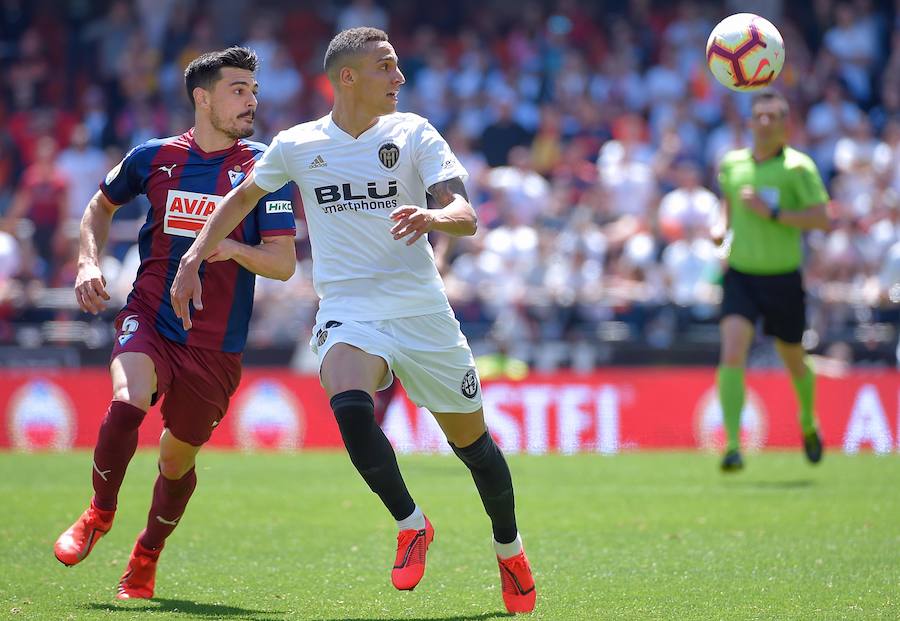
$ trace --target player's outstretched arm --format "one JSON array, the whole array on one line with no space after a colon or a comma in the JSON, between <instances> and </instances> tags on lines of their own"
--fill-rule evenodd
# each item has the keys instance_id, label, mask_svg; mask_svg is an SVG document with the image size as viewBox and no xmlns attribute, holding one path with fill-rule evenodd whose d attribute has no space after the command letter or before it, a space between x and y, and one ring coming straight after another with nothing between
<instances>
[{"instance_id":1,"label":"player's outstretched arm","mask_svg":"<svg viewBox=\"0 0 900 621\"><path fill-rule=\"evenodd\" d=\"M106 301L111 299L105 288L106 282L100 268L100 257L108 237L113 216L119 206L112 203L102 192L97 191L86 208L81 221L78 268L74 290L77 302L82 310L96 314L106 309Z\"/></svg>"},{"instance_id":2,"label":"player's outstretched arm","mask_svg":"<svg viewBox=\"0 0 900 621\"><path fill-rule=\"evenodd\" d=\"M293 236L279 235L280 236L264 237L260 245L253 246L230 239L223 239L207 259L208 263L233 260L249 271L263 277L286 281L293 275L296 267L296 254Z\"/></svg>"},{"instance_id":3,"label":"player's outstretched arm","mask_svg":"<svg viewBox=\"0 0 900 621\"><path fill-rule=\"evenodd\" d=\"M199 274L199 268L203 260L212 254L214 250L237 226L267 192L254 183L253 172L236 188L229 192L204 225L195 241L181 259L178 270L170 290L170 294L174 312L182 320L185 331L191 328L190 303L192 302L197 310L202 310L202 290Z\"/></svg>"},{"instance_id":4,"label":"player's outstretched arm","mask_svg":"<svg viewBox=\"0 0 900 621\"><path fill-rule=\"evenodd\" d=\"M390 216L396 223L391 229L394 239L399 240L408 236L407 245L411 245L424 235L434 230L457 236L473 236L477 230L477 216L469 201L462 179L458 177L434 184L428 190L442 208L430 210L415 205L403 205L394 210Z\"/></svg>"}]
</instances>

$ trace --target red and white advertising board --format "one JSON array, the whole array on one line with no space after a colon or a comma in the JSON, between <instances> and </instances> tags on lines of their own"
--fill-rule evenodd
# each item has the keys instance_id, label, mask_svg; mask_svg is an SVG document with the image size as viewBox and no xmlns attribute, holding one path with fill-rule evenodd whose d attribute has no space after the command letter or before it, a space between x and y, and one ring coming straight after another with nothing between
<instances>
[{"instance_id":1,"label":"red and white advertising board","mask_svg":"<svg viewBox=\"0 0 900 621\"><path fill-rule=\"evenodd\" d=\"M722 438L721 414L716 397L714 369L636 369L612 368L585 375L571 373L535 374L522 381L486 381L482 389L487 421L497 441L507 453L588 452L611 454L626 450L655 449L720 449ZM63 450L74 447L92 447L112 392L106 370L73 371L21 371L0 373L0 447L22 450ZM339 449L342 445L327 399L315 376L297 375L282 369L247 369L227 415L213 435L210 446L251 450ZM826 445L851 453L863 450L884 453L900 451L900 373L893 371L856 371L841 379L819 378L816 407ZM750 371L743 423L745 445L760 448L794 448L799 446L796 399L787 375L779 371ZM434 420L398 392L384 423L385 431L400 452L446 452L450 450ZM142 446L155 444L163 427L156 406L148 415L139 435Z\"/></svg>"}]
</instances>

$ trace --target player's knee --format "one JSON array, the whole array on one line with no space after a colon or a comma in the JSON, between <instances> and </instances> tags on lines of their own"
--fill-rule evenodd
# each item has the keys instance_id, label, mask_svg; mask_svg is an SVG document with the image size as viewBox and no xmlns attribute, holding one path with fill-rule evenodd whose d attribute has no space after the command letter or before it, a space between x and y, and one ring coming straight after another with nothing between
<instances>
[{"instance_id":1,"label":"player's knee","mask_svg":"<svg viewBox=\"0 0 900 621\"><path fill-rule=\"evenodd\" d=\"M152 399L152 392L148 389L143 389L131 387L124 385L115 387L113 393L113 400L127 403L146 412L150 408Z\"/></svg>"},{"instance_id":2,"label":"player's knee","mask_svg":"<svg viewBox=\"0 0 900 621\"><path fill-rule=\"evenodd\" d=\"M448 441L452 446L461 447L468 447L477 445L479 441L486 433L490 438L490 434L486 432L483 424L469 429L462 429L444 430Z\"/></svg>"},{"instance_id":3,"label":"player's knee","mask_svg":"<svg viewBox=\"0 0 900 621\"><path fill-rule=\"evenodd\" d=\"M105 430L115 433L125 433L136 432L140 426L146 414L146 409L133 406L132 404L113 400L106 415L101 424L101 434Z\"/></svg>"},{"instance_id":4,"label":"player's knee","mask_svg":"<svg viewBox=\"0 0 900 621\"><path fill-rule=\"evenodd\" d=\"M494 441L489 431L484 431L478 438L469 444L464 446L459 446L451 441L450 445L455 454L468 466L475 469L480 469L488 467L497 459L502 459L502 453Z\"/></svg>"},{"instance_id":5,"label":"player's knee","mask_svg":"<svg viewBox=\"0 0 900 621\"><path fill-rule=\"evenodd\" d=\"M374 421L374 402L372 396L363 390L346 390L336 394L329 400L337 423L346 444L352 444L359 438L367 438Z\"/></svg>"},{"instance_id":6,"label":"player's knee","mask_svg":"<svg viewBox=\"0 0 900 621\"><path fill-rule=\"evenodd\" d=\"M720 362L723 366L738 367L744 366L746 357L744 353L737 350L729 351L724 349L720 358Z\"/></svg>"},{"instance_id":7,"label":"player's knee","mask_svg":"<svg viewBox=\"0 0 900 621\"><path fill-rule=\"evenodd\" d=\"M723 342L720 357L720 364L727 366L744 366L746 360L747 352L746 348L736 339L725 339Z\"/></svg>"},{"instance_id":8,"label":"player's knee","mask_svg":"<svg viewBox=\"0 0 900 621\"><path fill-rule=\"evenodd\" d=\"M193 456L173 455L161 455L158 462L159 472L165 479L176 480L183 478L194 467L195 461Z\"/></svg>"},{"instance_id":9,"label":"player's knee","mask_svg":"<svg viewBox=\"0 0 900 621\"><path fill-rule=\"evenodd\" d=\"M353 464L369 482L387 467L392 467L389 463L392 452L389 442L375 423L373 398L369 393L361 390L349 390L335 395L331 398L330 403L344 443Z\"/></svg>"},{"instance_id":10,"label":"player's knee","mask_svg":"<svg viewBox=\"0 0 900 621\"><path fill-rule=\"evenodd\" d=\"M802 355L794 357L784 357L783 359L785 366L792 377L798 379L804 378L811 370L807 365Z\"/></svg>"}]
</instances>

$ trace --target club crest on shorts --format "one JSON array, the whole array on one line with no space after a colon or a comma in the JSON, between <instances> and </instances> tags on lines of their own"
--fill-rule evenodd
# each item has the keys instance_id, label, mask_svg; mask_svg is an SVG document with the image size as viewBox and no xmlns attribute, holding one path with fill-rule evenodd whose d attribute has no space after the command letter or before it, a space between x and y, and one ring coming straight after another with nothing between
<instances>
[{"instance_id":1,"label":"club crest on shorts","mask_svg":"<svg viewBox=\"0 0 900 621\"><path fill-rule=\"evenodd\" d=\"M123 346L132 338L139 327L138 315L129 315L123 320L118 338L119 346Z\"/></svg>"},{"instance_id":2,"label":"club crest on shorts","mask_svg":"<svg viewBox=\"0 0 900 621\"><path fill-rule=\"evenodd\" d=\"M335 328L341 326L342 322L338 321L330 320L325 323L324 328L319 330L316 334L317 336L317 347L321 347L327 341L328 335L328 329Z\"/></svg>"},{"instance_id":3,"label":"club crest on shorts","mask_svg":"<svg viewBox=\"0 0 900 621\"><path fill-rule=\"evenodd\" d=\"M400 151L399 147L391 142L380 145L378 152L378 158L383 167L389 170L393 170L399 164Z\"/></svg>"},{"instance_id":4,"label":"club crest on shorts","mask_svg":"<svg viewBox=\"0 0 900 621\"><path fill-rule=\"evenodd\" d=\"M478 379L474 369L468 369L464 376L461 385L461 393L467 398L471 399L475 397L478 391Z\"/></svg>"}]
</instances>

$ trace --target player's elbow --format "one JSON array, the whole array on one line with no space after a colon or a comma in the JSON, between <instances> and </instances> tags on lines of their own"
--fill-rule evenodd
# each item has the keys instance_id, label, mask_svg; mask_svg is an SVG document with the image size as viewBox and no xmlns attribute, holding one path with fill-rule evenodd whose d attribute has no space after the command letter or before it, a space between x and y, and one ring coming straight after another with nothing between
<instances>
[{"instance_id":1,"label":"player's elbow","mask_svg":"<svg viewBox=\"0 0 900 621\"><path fill-rule=\"evenodd\" d=\"M836 223L828 214L822 214L807 220L803 228L807 230L820 230L825 232L829 232L835 228Z\"/></svg>"},{"instance_id":2,"label":"player's elbow","mask_svg":"<svg viewBox=\"0 0 900 621\"><path fill-rule=\"evenodd\" d=\"M82 216L82 222L86 219L90 220L98 216L105 216L111 219L119 207L110 201L102 192L98 190L88 203Z\"/></svg>"},{"instance_id":3,"label":"player's elbow","mask_svg":"<svg viewBox=\"0 0 900 621\"><path fill-rule=\"evenodd\" d=\"M811 228L818 229L827 232L829 232L834 229L837 224L835 218L832 217L832 213L828 205L823 205L814 212L815 217L811 227Z\"/></svg>"},{"instance_id":4,"label":"player's elbow","mask_svg":"<svg viewBox=\"0 0 900 621\"><path fill-rule=\"evenodd\" d=\"M477 215L473 209L466 223L467 225L463 236L473 236L477 233L478 225L478 220Z\"/></svg>"},{"instance_id":5,"label":"player's elbow","mask_svg":"<svg viewBox=\"0 0 900 621\"><path fill-rule=\"evenodd\" d=\"M288 263L286 263L275 277L277 279L286 282L292 277L295 272L296 268L296 263L293 259Z\"/></svg>"}]
</instances>

